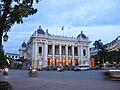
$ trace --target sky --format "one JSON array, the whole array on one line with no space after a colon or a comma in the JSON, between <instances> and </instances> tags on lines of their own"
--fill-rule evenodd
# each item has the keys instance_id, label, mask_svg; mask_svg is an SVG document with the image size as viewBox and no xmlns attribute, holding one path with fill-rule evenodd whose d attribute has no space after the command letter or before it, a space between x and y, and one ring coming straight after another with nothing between
<instances>
[{"instance_id":1,"label":"sky","mask_svg":"<svg viewBox=\"0 0 120 90\"><path fill-rule=\"evenodd\" d=\"M59 35L63 35L69 37L76 37L83 31L84 34L88 37L91 42L90 47L92 47L95 40L101 39L104 45L105 44L110 42L117 38L119 35L120 37L120 0L41 0L38 4L34 4L34 7L38 9L38 11L37 13L33 15L23 19L25 23L21 24L15 24L8 33L9 37L8 41L6 42L3 41L3 44L5 52L9 52L18 53L20 52L18 51L21 45L24 41L27 42L32 34L41 26L41 27L45 32L47 28L50 34ZM64 29L63 32L61 29L64 25ZM63 33L64 30L64 34Z\"/></svg>"}]
</instances>

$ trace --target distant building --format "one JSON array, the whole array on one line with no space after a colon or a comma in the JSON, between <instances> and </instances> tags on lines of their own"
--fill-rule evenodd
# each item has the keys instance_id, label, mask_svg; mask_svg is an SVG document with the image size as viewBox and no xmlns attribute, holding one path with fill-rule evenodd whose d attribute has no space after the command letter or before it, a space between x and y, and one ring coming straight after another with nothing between
<instances>
[{"instance_id":1,"label":"distant building","mask_svg":"<svg viewBox=\"0 0 120 90\"><path fill-rule=\"evenodd\" d=\"M109 43L105 44L106 45L106 49L110 52L111 51L118 51L120 48L120 37L119 35L116 39Z\"/></svg>"},{"instance_id":2,"label":"distant building","mask_svg":"<svg viewBox=\"0 0 120 90\"><path fill-rule=\"evenodd\" d=\"M119 51L120 49L120 37L119 35L116 39L109 43L105 44L104 44L106 49L108 52L115 51ZM90 54L91 60L90 58L91 64L93 64L95 67L94 63L95 65L95 60L92 56L96 55L98 53L98 49L95 49L95 47L91 47L90 50ZM108 63L107 61L106 63ZM115 61L114 63L116 63ZM99 62L98 61L98 63L99 63Z\"/></svg>"},{"instance_id":3,"label":"distant building","mask_svg":"<svg viewBox=\"0 0 120 90\"><path fill-rule=\"evenodd\" d=\"M15 60L19 59L19 54L13 53L5 53L5 54L7 57L12 59Z\"/></svg>"},{"instance_id":4,"label":"distant building","mask_svg":"<svg viewBox=\"0 0 120 90\"><path fill-rule=\"evenodd\" d=\"M10 63L10 67L12 68L21 69L26 69L27 64L28 65L31 65L31 60L29 60L25 57L22 57L26 55L24 55L24 51L23 49L23 54L21 57L20 54L12 53L5 53L5 54L7 57ZM22 48L24 49L24 45L20 45L23 46ZM24 42L23 44L25 44Z\"/></svg>"},{"instance_id":5,"label":"distant building","mask_svg":"<svg viewBox=\"0 0 120 90\"><path fill-rule=\"evenodd\" d=\"M91 47L90 50L90 56L93 56L97 54L98 52L98 51L95 47Z\"/></svg>"},{"instance_id":6,"label":"distant building","mask_svg":"<svg viewBox=\"0 0 120 90\"><path fill-rule=\"evenodd\" d=\"M70 66L82 64L90 64L90 55L89 46L90 42L89 40L81 30L81 33L76 37L78 38L70 37L60 36L52 35L48 33L48 30L46 30L46 33L40 26L32 35L26 45L25 42L24 42L20 48L20 57L22 57L26 59L31 59L32 61L32 66L33 68L37 68L49 66Z\"/></svg>"},{"instance_id":7,"label":"distant building","mask_svg":"<svg viewBox=\"0 0 120 90\"><path fill-rule=\"evenodd\" d=\"M118 51L120 48L120 37L119 35L116 39L109 43L105 44L106 48L109 52L112 51ZM96 55L98 51L98 50L94 48L96 47L91 47L90 50L90 56Z\"/></svg>"}]
</instances>

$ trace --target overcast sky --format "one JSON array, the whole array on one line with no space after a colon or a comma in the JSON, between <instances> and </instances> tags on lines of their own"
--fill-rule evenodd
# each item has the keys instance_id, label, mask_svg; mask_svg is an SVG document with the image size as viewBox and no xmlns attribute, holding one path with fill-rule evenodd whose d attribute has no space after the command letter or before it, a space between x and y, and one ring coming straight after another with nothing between
<instances>
[{"instance_id":1,"label":"overcast sky","mask_svg":"<svg viewBox=\"0 0 120 90\"><path fill-rule=\"evenodd\" d=\"M64 36L77 37L78 34L82 31L88 37L91 42L91 47L95 40L101 39L104 44L108 43L115 39L119 36L120 32L120 0L42 0L39 3L34 5L38 10L38 12L34 15L27 18L24 18L24 23L22 24L15 24L11 29L11 31L7 34L9 35L9 39L7 42L3 42L5 52L18 52L19 49L24 40L26 42L27 42L34 31L38 29L40 25L42 27L45 32L47 28L50 34L59 35L63 35L63 31L61 29L63 25L64 27Z\"/></svg>"}]
</instances>

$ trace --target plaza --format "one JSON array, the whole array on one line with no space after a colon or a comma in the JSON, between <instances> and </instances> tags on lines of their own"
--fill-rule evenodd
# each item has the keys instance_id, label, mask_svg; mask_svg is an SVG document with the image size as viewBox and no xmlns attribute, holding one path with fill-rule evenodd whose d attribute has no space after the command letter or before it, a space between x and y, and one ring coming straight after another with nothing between
<instances>
[{"instance_id":1,"label":"plaza","mask_svg":"<svg viewBox=\"0 0 120 90\"><path fill-rule=\"evenodd\" d=\"M97 70L81 71L77 72L73 71L65 71L61 72L53 71L38 71L37 77L29 77L28 75L28 71L26 70L10 70L8 76L2 76L4 75L0 74L0 80L2 80L9 81L12 85L14 89L15 90L119 90L120 86L120 82L118 81L105 80L102 75L102 72L103 74L104 70Z\"/></svg>"}]
</instances>

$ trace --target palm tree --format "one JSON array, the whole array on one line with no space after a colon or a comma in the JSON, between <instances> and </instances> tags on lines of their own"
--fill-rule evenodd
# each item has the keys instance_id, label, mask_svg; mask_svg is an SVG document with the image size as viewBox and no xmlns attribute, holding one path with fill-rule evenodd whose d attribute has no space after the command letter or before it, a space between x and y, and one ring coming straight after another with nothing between
<instances>
[{"instance_id":1,"label":"palm tree","mask_svg":"<svg viewBox=\"0 0 120 90\"><path fill-rule=\"evenodd\" d=\"M97 40L99 41L96 40L93 44L95 47L95 49L102 50L106 49L105 48L105 47L101 41L101 39Z\"/></svg>"},{"instance_id":2,"label":"palm tree","mask_svg":"<svg viewBox=\"0 0 120 90\"><path fill-rule=\"evenodd\" d=\"M92 44L96 47L94 48L98 50L97 57L98 55L98 61L100 65L103 64L104 64L106 56L107 56L107 50L105 48L105 44L104 46L100 39L98 40L97 40ZM100 68L101 68L101 67L100 66Z\"/></svg>"}]
</instances>

